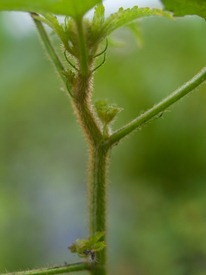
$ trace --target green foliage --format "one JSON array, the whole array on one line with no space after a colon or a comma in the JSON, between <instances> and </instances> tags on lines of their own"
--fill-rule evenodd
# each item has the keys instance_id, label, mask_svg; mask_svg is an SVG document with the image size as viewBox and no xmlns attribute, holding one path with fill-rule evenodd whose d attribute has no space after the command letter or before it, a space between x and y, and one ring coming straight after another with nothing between
<instances>
[{"instance_id":1,"label":"green foliage","mask_svg":"<svg viewBox=\"0 0 206 275\"><path fill-rule=\"evenodd\" d=\"M101 100L102 101L97 101L95 104L97 114L99 118L103 124L103 125L107 125L111 123L114 119L116 116L122 109L120 108L115 104L109 104L105 101Z\"/></svg>"},{"instance_id":2,"label":"green foliage","mask_svg":"<svg viewBox=\"0 0 206 275\"><path fill-rule=\"evenodd\" d=\"M175 13L173 14L177 16L192 15L197 15L202 17L206 19L206 1L204 0L161 0L164 5L165 5L165 9L171 11Z\"/></svg>"},{"instance_id":3,"label":"green foliage","mask_svg":"<svg viewBox=\"0 0 206 275\"><path fill-rule=\"evenodd\" d=\"M48 13L40 15L33 13L32 16L34 19L42 22L49 26L58 37L63 44L65 50L74 56L76 55L75 50L75 44L78 49L77 45L78 43L77 39L75 22L73 18L71 17L66 16L64 20L64 23L60 23L58 20L57 16L53 15L55 14Z\"/></svg>"},{"instance_id":4,"label":"green foliage","mask_svg":"<svg viewBox=\"0 0 206 275\"><path fill-rule=\"evenodd\" d=\"M107 18L105 20L105 11L104 7L102 3L96 5L94 14L92 20L85 18L83 22L84 31L89 54L90 65L94 63L96 57L102 55L97 52L99 48L102 41L116 29L125 25L131 30L132 30L136 37L138 42L141 41L140 33L138 25L136 25L136 20L148 16L159 16L172 17L169 13L158 9L142 8L135 7L126 9L121 8L116 12L112 14ZM57 17L54 15L46 13L40 16L34 14L33 17L45 23L53 29L53 30L58 36L62 42L66 51L73 57L79 59L81 54L80 51L81 46L79 44L76 25L74 20L70 17L65 17L65 20L63 24L59 23ZM105 54L107 47L101 52L104 56L103 60L105 60ZM70 65L72 65L68 59L65 54L66 59Z\"/></svg>"},{"instance_id":5,"label":"green foliage","mask_svg":"<svg viewBox=\"0 0 206 275\"><path fill-rule=\"evenodd\" d=\"M107 49L107 42L104 50L99 50L101 43L111 32L124 25L126 25L133 31L138 42L141 41L140 32L138 26L135 21L140 18L153 15L170 17L170 14L157 9L143 8L139 8L136 6L130 9L126 9L120 8L119 11L111 15L105 19L105 10L102 3L96 5L92 21L84 17L83 26L85 38L85 45L80 45L79 40L77 26L74 18L66 16L63 24L59 22L56 16L50 13L44 13L40 15L34 13L32 14L33 18L47 24L58 36L64 47L64 56L70 68L72 67L77 73L79 64L78 60L82 60L82 47L86 47L88 51L87 58L85 54L85 61L86 67L89 66L89 70L93 71L100 67L104 63ZM113 120L113 116L117 110L115 106L112 111L110 105L110 109L107 109L107 118L100 115L100 119L105 127ZM72 78L68 68L64 73L67 85L70 88L73 83L74 76L72 72ZM93 65L96 61L96 57L100 56L103 55L103 61L94 68ZM110 112L110 117L108 116L108 112Z\"/></svg>"},{"instance_id":6,"label":"green foliage","mask_svg":"<svg viewBox=\"0 0 206 275\"><path fill-rule=\"evenodd\" d=\"M95 102L95 107L97 115L101 122L103 126L103 133L104 137L108 137L109 135L109 127L116 117L118 113L122 111L122 108L120 108L115 104L109 104L105 101L102 100L100 101Z\"/></svg>"},{"instance_id":7,"label":"green foliage","mask_svg":"<svg viewBox=\"0 0 206 275\"><path fill-rule=\"evenodd\" d=\"M94 236L92 236L87 239L81 239L76 240L76 243L72 244L69 248L72 253L77 253L80 257L87 258L90 252L95 253L100 251L104 249L106 246L104 241L101 241L102 237L106 234L103 232L96 232Z\"/></svg>"},{"instance_id":8,"label":"green foliage","mask_svg":"<svg viewBox=\"0 0 206 275\"><path fill-rule=\"evenodd\" d=\"M94 45L94 48L97 48L96 45L108 36L114 31L119 28L125 25L129 25L134 23L135 21L144 17L153 16L163 16L171 18L171 14L167 12L163 11L159 9L141 8L137 7L139 6L135 6L132 8L126 8L128 9L121 8L116 12L110 15L109 17L105 18L104 9L104 5L100 4L96 6L92 22L90 22L90 24L87 33L88 31L88 44L90 45ZM137 34L139 31L137 26L137 31L134 31L134 26L133 24L132 30Z\"/></svg>"},{"instance_id":9,"label":"green foliage","mask_svg":"<svg viewBox=\"0 0 206 275\"><path fill-rule=\"evenodd\" d=\"M59 37L65 46L68 44L69 37L69 33L65 31L65 27L64 24L60 24L58 21L57 17L53 14L49 13L47 13L42 16L39 15L34 13L32 16L33 18L38 20L48 25Z\"/></svg>"},{"instance_id":10,"label":"green foliage","mask_svg":"<svg viewBox=\"0 0 206 275\"><path fill-rule=\"evenodd\" d=\"M92 22L92 27L93 31L97 31L99 27L101 27L103 25L105 18L105 9L103 5L104 4L98 4L95 9L95 10Z\"/></svg>"},{"instance_id":11,"label":"green foliage","mask_svg":"<svg viewBox=\"0 0 206 275\"><path fill-rule=\"evenodd\" d=\"M137 6L132 7L134 8L126 8L128 9L121 8L115 13L112 14L105 20L103 28L104 32L108 35L116 29L132 22L135 20L145 17L152 16L163 16L171 18L171 15L167 12L163 11L159 9L144 8L140 8Z\"/></svg>"},{"instance_id":12,"label":"green foliage","mask_svg":"<svg viewBox=\"0 0 206 275\"><path fill-rule=\"evenodd\" d=\"M96 5L96 4L101 2L101 0L83 0L85 1L79 0L59 0L61 1L55 0L34 0L36 1L30 0L1 0L0 3L0 10L9 10L24 11L42 13L46 13L50 12L56 14L64 15L68 15L74 17L74 18L78 17L82 17L85 13Z\"/></svg>"},{"instance_id":13,"label":"green foliage","mask_svg":"<svg viewBox=\"0 0 206 275\"><path fill-rule=\"evenodd\" d=\"M104 14L104 8L102 4L101 4L96 7L90 31L88 32L89 36L89 40L91 45L95 45L95 44L100 42L108 36L114 31L119 28L126 25L132 30L137 39L138 36L138 41L141 41L138 25L136 27L136 21L139 19L150 16L163 16L171 19L171 14L167 12L163 11L159 9L143 8L139 8L137 5L132 8L126 8L128 9L121 8L116 12L111 15L105 19Z\"/></svg>"}]
</instances>

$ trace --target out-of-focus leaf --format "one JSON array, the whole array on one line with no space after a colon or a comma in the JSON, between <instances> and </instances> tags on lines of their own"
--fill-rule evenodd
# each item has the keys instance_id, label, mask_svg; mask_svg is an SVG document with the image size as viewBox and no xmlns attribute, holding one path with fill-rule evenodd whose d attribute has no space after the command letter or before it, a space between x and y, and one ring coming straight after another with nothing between
<instances>
[{"instance_id":1,"label":"out-of-focus leaf","mask_svg":"<svg viewBox=\"0 0 206 275\"><path fill-rule=\"evenodd\" d=\"M142 47L143 45L143 38L142 33L140 27L137 23L138 22L133 22L127 25L127 26L129 30L131 30L134 35L138 47Z\"/></svg>"},{"instance_id":2,"label":"out-of-focus leaf","mask_svg":"<svg viewBox=\"0 0 206 275\"><path fill-rule=\"evenodd\" d=\"M66 15L74 17L74 18L83 16L86 12L95 6L96 4L101 3L101 0L38 0L32 1L34 0L0 0L0 10L27 11L31 12L44 13L48 13L50 12L55 14Z\"/></svg>"},{"instance_id":3,"label":"out-of-focus leaf","mask_svg":"<svg viewBox=\"0 0 206 275\"><path fill-rule=\"evenodd\" d=\"M177 16L192 15L197 15L202 17L206 19L206 1L204 0L161 0L164 5L166 10L171 11Z\"/></svg>"}]
</instances>

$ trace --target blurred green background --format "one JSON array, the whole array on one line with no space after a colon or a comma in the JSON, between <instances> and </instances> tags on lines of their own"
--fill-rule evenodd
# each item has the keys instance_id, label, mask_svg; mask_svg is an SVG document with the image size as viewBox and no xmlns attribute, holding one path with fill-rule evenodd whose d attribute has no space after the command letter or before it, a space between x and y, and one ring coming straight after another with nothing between
<instances>
[{"instance_id":1,"label":"blurred green background","mask_svg":"<svg viewBox=\"0 0 206 275\"><path fill-rule=\"evenodd\" d=\"M87 150L84 139L74 117L68 97L61 89L62 84L45 54L34 28L29 31L19 35L15 24L8 30L9 15L3 12L0 17L0 186L0 272L20 270L78 261L78 257L71 255L66 247L78 238L84 238L88 235L87 226L87 197L86 192ZM203 85L193 93L171 108L159 119L155 120L140 131L133 134L113 150L110 173L108 203L109 259L110 275L206 275L206 110L206 87ZM139 21L144 43L139 48L132 34L125 29L114 33L113 38L120 41L121 46L115 47L110 45L106 64L98 70L95 76L95 90L94 99L105 99L124 108L113 128L117 128L148 108L196 74L206 63L206 24L203 19L194 16L172 20L161 18L150 18Z\"/></svg>"}]
</instances>

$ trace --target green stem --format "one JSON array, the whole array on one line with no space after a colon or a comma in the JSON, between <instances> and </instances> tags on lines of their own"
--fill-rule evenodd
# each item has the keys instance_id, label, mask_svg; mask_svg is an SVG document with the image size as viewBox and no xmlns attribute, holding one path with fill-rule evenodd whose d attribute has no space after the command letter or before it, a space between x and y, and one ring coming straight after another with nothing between
<instances>
[{"instance_id":1,"label":"green stem","mask_svg":"<svg viewBox=\"0 0 206 275\"><path fill-rule=\"evenodd\" d=\"M48 268L36 269L28 271L24 271L16 272L1 274L2 275L47 275L58 274L74 272L79 271L88 270L92 269L92 266L87 263L75 263L77 264L72 264L61 266L50 267Z\"/></svg>"},{"instance_id":2,"label":"green stem","mask_svg":"<svg viewBox=\"0 0 206 275\"><path fill-rule=\"evenodd\" d=\"M117 143L123 138L132 132L136 129L145 124L153 118L164 111L170 106L192 91L206 80L206 67L203 68L203 69L190 80L167 97L147 111L130 122L112 134L107 142L109 146L111 146Z\"/></svg>"},{"instance_id":3,"label":"green stem","mask_svg":"<svg viewBox=\"0 0 206 275\"><path fill-rule=\"evenodd\" d=\"M90 87L86 84L88 81L80 77L80 87L76 87L76 91L75 94L80 95L72 99L76 110L76 114L81 125L84 133L86 135L89 147L89 171L90 175L89 180L89 194L90 216L90 233L92 237L97 232L106 232L106 189L106 175L108 152L108 147L102 146L103 135L92 109L91 103L88 97ZM105 265L106 259L106 249L105 249L97 254L98 263L101 264L90 271L92 275L106 275ZM105 242L105 237L101 240Z\"/></svg>"},{"instance_id":4,"label":"green stem","mask_svg":"<svg viewBox=\"0 0 206 275\"><path fill-rule=\"evenodd\" d=\"M67 85L65 76L64 75L65 69L58 56L55 51L54 47L53 47L49 38L44 27L40 21L34 17L38 15L35 13L30 13L33 20L39 33L41 39L50 57L54 64L56 69L57 69L58 73L65 84L66 85Z\"/></svg>"},{"instance_id":5,"label":"green stem","mask_svg":"<svg viewBox=\"0 0 206 275\"><path fill-rule=\"evenodd\" d=\"M90 204L90 229L91 235L94 235L97 231L104 232L105 230L105 218L106 208L105 210L106 177L107 171L106 173L107 166L108 150L105 148L100 146L98 147L93 149L93 150L90 162L90 171L91 175L90 180L90 197L91 195Z\"/></svg>"},{"instance_id":6,"label":"green stem","mask_svg":"<svg viewBox=\"0 0 206 275\"><path fill-rule=\"evenodd\" d=\"M83 25L83 17L76 19L76 23L78 35L79 43L79 51L80 71L82 76L87 76L89 71L88 68L88 52L86 44L86 42Z\"/></svg>"},{"instance_id":7,"label":"green stem","mask_svg":"<svg viewBox=\"0 0 206 275\"><path fill-rule=\"evenodd\" d=\"M85 99L81 101L77 98L78 99L74 98L73 101L76 112L76 115L78 119L79 123L82 127L82 129L86 137L90 147L97 145L102 138L102 134L97 121L96 120L90 103ZM83 93L85 92L80 92Z\"/></svg>"},{"instance_id":8,"label":"green stem","mask_svg":"<svg viewBox=\"0 0 206 275\"><path fill-rule=\"evenodd\" d=\"M89 149L89 171L90 175L89 180L89 195L90 217L90 235L93 236L97 232L104 232L106 236L106 197L107 189L106 187L107 161L109 153L108 148L102 145L103 135L98 122L92 108L91 99L90 100L92 86L90 77L87 57L88 55L88 50L85 41L85 36L83 30L82 21L77 21L77 27L79 40L80 56L80 72L78 77L78 81L75 87L74 94L76 95L73 99L77 116L88 141ZM106 248L100 252L97 253L97 257L99 265L96 266L90 271L92 275L106 275L106 270L105 266L106 262ZM105 235L101 240L105 242Z\"/></svg>"},{"instance_id":9,"label":"green stem","mask_svg":"<svg viewBox=\"0 0 206 275\"><path fill-rule=\"evenodd\" d=\"M106 173L108 153L108 148L102 145L103 135L98 121L93 111L91 100L91 77L88 62L88 49L86 44L84 31L83 29L82 20L76 20L79 43L79 60L80 70L74 90L74 94L73 101L78 119L82 127L84 134L86 135L89 147L89 171L90 175L89 180L89 189L90 223L90 235L93 236L97 232L104 232L106 235ZM106 275L106 270L105 266L106 260L106 248L100 252L97 253L97 257L99 265L97 265L89 272L93 275ZM105 235L101 240L105 242Z\"/></svg>"},{"instance_id":10,"label":"green stem","mask_svg":"<svg viewBox=\"0 0 206 275\"><path fill-rule=\"evenodd\" d=\"M90 214L90 234L93 235L97 232L104 232L105 234L102 240L106 242L106 207L107 185L107 166L109 154L109 150L103 146L99 145L98 147L94 148L91 155L90 164L89 170L90 170L89 190ZM105 275L106 273L105 267L106 261L106 249L105 249L98 253L97 257L100 264L100 266L91 270L91 274L96 275Z\"/></svg>"},{"instance_id":11,"label":"green stem","mask_svg":"<svg viewBox=\"0 0 206 275\"><path fill-rule=\"evenodd\" d=\"M75 84L72 88L74 96L72 100L75 108L78 119L87 138L90 150L89 154L90 158L90 172L89 189L90 211L90 232L92 236L98 231L106 233L106 179L107 161L109 153L108 147L102 145L103 135L98 122L94 114L90 100L91 92L91 77L88 64L88 53L83 26L82 17L76 21L79 44L79 66L80 70ZM55 51L50 42L43 26L40 21L34 19L34 20L43 42L58 72L66 85L66 81L63 72L64 72L64 68L55 52ZM106 270L105 266L106 260L106 248L97 254L98 264L89 269L92 275L106 275ZM58 273L58 270L55 269L54 273L46 273L51 274ZM27 275L37 275L35 273ZM17 275L25 275L21 273ZM105 236L102 240L105 240Z\"/></svg>"}]
</instances>

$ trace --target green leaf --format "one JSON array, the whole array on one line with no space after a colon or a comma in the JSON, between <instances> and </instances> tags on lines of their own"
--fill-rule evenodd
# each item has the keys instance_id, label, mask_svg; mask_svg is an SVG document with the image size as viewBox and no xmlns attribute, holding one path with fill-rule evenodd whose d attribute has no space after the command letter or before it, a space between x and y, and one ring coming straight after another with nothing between
<instances>
[{"instance_id":1,"label":"green leaf","mask_svg":"<svg viewBox=\"0 0 206 275\"><path fill-rule=\"evenodd\" d=\"M96 4L101 3L101 0L0 0L0 11L2 10L9 11L7 10L20 11L34 12L41 13L52 13L62 15L66 15L71 16L75 18L82 17L85 13L96 5Z\"/></svg>"},{"instance_id":2,"label":"green leaf","mask_svg":"<svg viewBox=\"0 0 206 275\"><path fill-rule=\"evenodd\" d=\"M92 22L92 26L95 28L97 28L101 26L104 22L105 9L102 3L101 3L96 6Z\"/></svg>"},{"instance_id":3,"label":"green leaf","mask_svg":"<svg viewBox=\"0 0 206 275\"><path fill-rule=\"evenodd\" d=\"M96 232L94 236L89 237L88 239L76 240L76 242L69 247L70 251L73 253L77 253L80 257L84 257L87 258L88 256L88 252L92 252L90 251L97 252L103 250L105 247L106 246L104 241L100 241L100 239L106 234L103 232Z\"/></svg>"},{"instance_id":4,"label":"green leaf","mask_svg":"<svg viewBox=\"0 0 206 275\"><path fill-rule=\"evenodd\" d=\"M44 16L41 16L37 14L38 15L34 14L33 13L32 17L46 24L60 37L63 42L68 42L68 39L65 39L65 34L63 26L59 24L58 20L56 16L52 14L44 14Z\"/></svg>"},{"instance_id":5,"label":"green leaf","mask_svg":"<svg viewBox=\"0 0 206 275\"><path fill-rule=\"evenodd\" d=\"M138 19L149 16L163 16L171 18L171 15L167 12L163 11L159 9L141 8L135 6L132 8L125 9L121 8L118 11L118 12L112 14L105 20L104 27L104 31L107 36L109 34L118 28L122 26L130 23Z\"/></svg>"},{"instance_id":6,"label":"green leaf","mask_svg":"<svg viewBox=\"0 0 206 275\"><path fill-rule=\"evenodd\" d=\"M205 20L206 18L206 0L161 0L165 7L165 9L173 12L175 16L193 15L197 15L203 17Z\"/></svg>"},{"instance_id":7,"label":"green leaf","mask_svg":"<svg viewBox=\"0 0 206 275\"><path fill-rule=\"evenodd\" d=\"M104 238L102 237L106 234L103 232L96 232L95 235L88 238L88 244L92 246L98 242L99 242L101 238Z\"/></svg>"},{"instance_id":8,"label":"green leaf","mask_svg":"<svg viewBox=\"0 0 206 275\"><path fill-rule=\"evenodd\" d=\"M91 22L90 23L90 29L88 33L89 33L89 40L90 40L92 45L94 45L97 43L98 43L104 39L101 35L100 29L101 31L105 20L105 9L103 4L101 3L97 5L96 5L93 17Z\"/></svg>"},{"instance_id":9,"label":"green leaf","mask_svg":"<svg viewBox=\"0 0 206 275\"><path fill-rule=\"evenodd\" d=\"M109 104L105 101L101 100L96 102L95 101L95 106L97 114L99 118L103 124L103 125L107 125L112 122L112 121L116 116L122 109L117 106L118 105L113 104ZM98 235L97 237L99 237Z\"/></svg>"}]
</instances>

